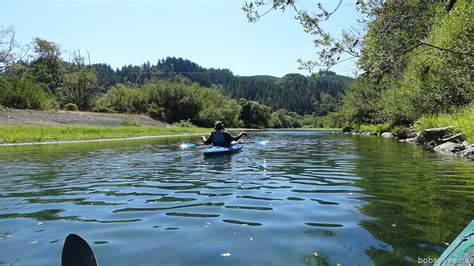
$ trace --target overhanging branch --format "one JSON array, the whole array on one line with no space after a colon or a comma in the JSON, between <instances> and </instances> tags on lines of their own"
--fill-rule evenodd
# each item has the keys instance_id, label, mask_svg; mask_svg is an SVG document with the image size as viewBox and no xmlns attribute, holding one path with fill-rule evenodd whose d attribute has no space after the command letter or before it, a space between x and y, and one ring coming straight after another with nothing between
<instances>
[{"instance_id":1,"label":"overhanging branch","mask_svg":"<svg viewBox=\"0 0 474 266\"><path fill-rule=\"evenodd\" d=\"M464 55L473 57L474 55L473 53L467 53L459 51L457 51L447 48L441 47L428 43L420 41L417 44L410 48L398 54L397 56L400 56L405 54L417 48L417 47L424 46L422 45L426 46L439 50L456 54Z\"/></svg>"}]
</instances>

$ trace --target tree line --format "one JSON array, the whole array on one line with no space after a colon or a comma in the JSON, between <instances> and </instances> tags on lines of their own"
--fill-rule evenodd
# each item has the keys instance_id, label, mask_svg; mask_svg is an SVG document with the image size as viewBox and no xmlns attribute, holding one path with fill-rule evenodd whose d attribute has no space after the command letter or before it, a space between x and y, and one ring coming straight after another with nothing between
<instances>
[{"instance_id":1,"label":"tree line","mask_svg":"<svg viewBox=\"0 0 474 266\"><path fill-rule=\"evenodd\" d=\"M301 115L310 114L321 116L336 110L341 98L352 79L348 77L338 75L332 71L323 72L310 76L305 76L298 74L288 74L281 78L270 76L236 76L228 69L205 68L189 60L173 57L168 57L159 61L154 65L148 62L138 66L127 65L115 70L107 64L94 64L90 67L95 70L98 76L100 86L105 87L119 83L135 86L142 85L149 81L172 78L179 76L184 77L205 87L210 87L214 85L225 95L238 100L242 98L264 104L275 110L282 108L295 112Z\"/></svg>"},{"instance_id":2,"label":"tree line","mask_svg":"<svg viewBox=\"0 0 474 266\"><path fill-rule=\"evenodd\" d=\"M224 69L204 68L188 60L170 57L160 60L154 65L147 63L137 66L128 65L114 70L109 64L88 64L85 57L79 50L74 52L70 61L62 60L60 47L53 42L38 38L32 41L33 53L28 59L11 60L0 73L0 106L23 109L52 109L85 110L104 112L147 114L153 118L172 123L188 122L198 126L211 127L216 120L224 120L229 127L249 127L253 128L274 127L291 127L314 126L315 115L324 114L335 110L348 82L352 79L329 72L319 76L305 76L297 74L289 74L281 78L266 76L255 76L247 77L235 76L230 70Z\"/></svg>"}]
</instances>

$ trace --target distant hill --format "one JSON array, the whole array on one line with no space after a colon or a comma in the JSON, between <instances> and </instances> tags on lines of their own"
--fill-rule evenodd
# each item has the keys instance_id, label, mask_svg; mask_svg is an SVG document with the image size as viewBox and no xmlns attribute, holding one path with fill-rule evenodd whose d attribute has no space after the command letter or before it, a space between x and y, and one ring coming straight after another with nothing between
<instances>
[{"instance_id":1,"label":"distant hill","mask_svg":"<svg viewBox=\"0 0 474 266\"><path fill-rule=\"evenodd\" d=\"M180 76L206 87L215 86L225 94L232 98L237 99L243 98L256 101L269 106L275 110L282 108L301 114L310 114L323 115L335 110L340 101L340 97L346 90L348 83L352 81L350 77L338 75L333 72L326 72L311 76L304 76L300 74L288 74L280 78L266 75L246 76L237 76L227 69L205 68L187 59L168 57L158 61L155 66L148 62L139 66L130 65L114 70L107 64L95 64L90 67L96 70L100 86L106 87L118 83L122 83L134 85L141 85L150 80L170 79Z\"/></svg>"}]
</instances>

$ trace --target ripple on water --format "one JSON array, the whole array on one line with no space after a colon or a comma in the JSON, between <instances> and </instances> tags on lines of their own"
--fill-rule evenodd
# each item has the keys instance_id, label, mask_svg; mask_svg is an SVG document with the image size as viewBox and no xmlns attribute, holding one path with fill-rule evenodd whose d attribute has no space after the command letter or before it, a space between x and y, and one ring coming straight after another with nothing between
<instances>
[{"instance_id":1,"label":"ripple on water","mask_svg":"<svg viewBox=\"0 0 474 266\"><path fill-rule=\"evenodd\" d=\"M403 151L395 159L377 150L384 150L388 142L367 143L365 139L309 131L305 132L260 132L254 134L270 141L264 146L248 145L238 154L216 158L203 158L200 148L180 150L178 146L184 141L170 139L69 146L32 147L8 150L10 154L0 153L0 241L2 262L30 264L38 259L38 254L45 255L44 265L56 264L60 250L61 237L72 231L83 234L95 244L104 265L145 265L159 261L165 264L183 265L196 264L223 264L224 260L230 264L263 264L292 265L300 263L352 264L373 264L372 258L400 259L397 254L416 249L426 252L440 252L438 245L419 233L438 232L441 236L450 235L437 219L428 223L424 217L405 217L404 222L394 221L394 215L408 216L425 208L445 218L454 214L438 206L446 203L446 195L457 195L466 203L451 202L453 209L468 209L472 194L474 168L468 171L455 163L436 161L441 166L435 171L426 171L425 154L394 142L392 149ZM392 233L411 239L418 244L394 251L389 248ZM385 224L396 224L385 237ZM435 190L442 194L435 197L422 193ZM421 223L430 230L411 231L407 228L422 228ZM196 139L190 138L185 142L194 143ZM398 160L399 169L392 164ZM408 205L414 201L419 203L415 206ZM38 228L37 221L44 223ZM232 256L219 256L228 253Z\"/></svg>"},{"instance_id":2,"label":"ripple on water","mask_svg":"<svg viewBox=\"0 0 474 266\"><path fill-rule=\"evenodd\" d=\"M234 224L242 226L261 226L264 224L256 222L251 222L238 220L228 219L224 219L223 222L231 224Z\"/></svg>"}]
</instances>

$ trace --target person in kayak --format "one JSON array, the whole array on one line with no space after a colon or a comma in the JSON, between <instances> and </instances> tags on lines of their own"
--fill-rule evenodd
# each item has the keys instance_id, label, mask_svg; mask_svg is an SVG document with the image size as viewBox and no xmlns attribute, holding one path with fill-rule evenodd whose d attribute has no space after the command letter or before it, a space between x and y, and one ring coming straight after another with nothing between
<instances>
[{"instance_id":1,"label":"person in kayak","mask_svg":"<svg viewBox=\"0 0 474 266\"><path fill-rule=\"evenodd\" d=\"M232 146L231 145L232 141L237 141L243 136L247 136L247 132L242 132L240 133L236 136L235 137L225 130L224 125L221 121L217 121L215 124L214 129L206 140L205 136L202 136L202 141L203 139L204 144L209 145L224 147Z\"/></svg>"}]
</instances>

